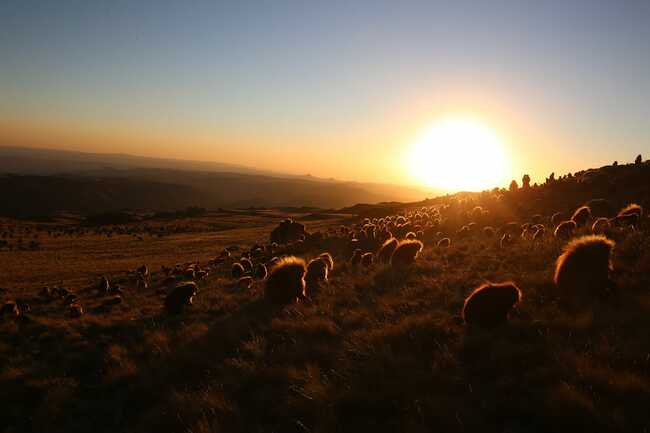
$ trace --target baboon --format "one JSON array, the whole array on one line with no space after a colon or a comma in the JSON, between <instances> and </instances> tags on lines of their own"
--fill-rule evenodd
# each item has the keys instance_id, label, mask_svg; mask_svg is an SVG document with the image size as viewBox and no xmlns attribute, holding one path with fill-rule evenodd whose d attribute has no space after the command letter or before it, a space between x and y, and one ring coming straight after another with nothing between
<instances>
[{"instance_id":1,"label":"baboon","mask_svg":"<svg viewBox=\"0 0 650 433\"><path fill-rule=\"evenodd\" d=\"M601 217L596 219L592 225L592 232L595 234L604 234L611 226L608 218L604 217Z\"/></svg>"},{"instance_id":2,"label":"baboon","mask_svg":"<svg viewBox=\"0 0 650 433\"><path fill-rule=\"evenodd\" d=\"M618 226L629 226L636 229L639 223L639 215L635 213L628 214L618 215L612 221Z\"/></svg>"},{"instance_id":3,"label":"baboon","mask_svg":"<svg viewBox=\"0 0 650 433\"><path fill-rule=\"evenodd\" d=\"M149 271L147 266L145 265L147 264L143 264L141 267L137 268L136 273L140 275L145 278L148 278L149 276Z\"/></svg>"},{"instance_id":4,"label":"baboon","mask_svg":"<svg viewBox=\"0 0 650 433\"><path fill-rule=\"evenodd\" d=\"M615 242L603 236L597 235L588 235L573 240L564 247L563 252L557 259L554 280L560 296L579 294L603 294L610 286L609 276L612 269L611 257Z\"/></svg>"},{"instance_id":5,"label":"baboon","mask_svg":"<svg viewBox=\"0 0 650 433\"><path fill-rule=\"evenodd\" d=\"M305 287L305 283L306 265L303 259L293 256L288 256L279 260L277 264L271 269L268 277L266 283L265 297L270 303L278 305L284 305L292 303L298 298L306 298Z\"/></svg>"},{"instance_id":6,"label":"baboon","mask_svg":"<svg viewBox=\"0 0 650 433\"><path fill-rule=\"evenodd\" d=\"M501 238L500 241L500 248L503 249L510 245L514 242L513 237L508 233L504 233Z\"/></svg>"},{"instance_id":7,"label":"baboon","mask_svg":"<svg viewBox=\"0 0 650 433\"><path fill-rule=\"evenodd\" d=\"M79 297L77 295L70 293L72 294L68 294L64 299L64 305L68 306L79 301Z\"/></svg>"},{"instance_id":8,"label":"baboon","mask_svg":"<svg viewBox=\"0 0 650 433\"><path fill-rule=\"evenodd\" d=\"M555 238L560 239L566 239L570 238L573 234L577 226L575 222L571 220L567 220L560 223L556 228L554 232Z\"/></svg>"},{"instance_id":9,"label":"baboon","mask_svg":"<svg viewBox=\"0 0 650 433\"><path fill-rule=\"evenodd\" d=\"M564 219L564 214L561 212L557 212L553 214L551 218L551 223L553 227L555 227L561 223Z\"/></svg>"},{"instance_id":10,"label":"baboon","mask_svg":"<svg viewBox=\"0 0 650 433\"><path fill-rule=\"evenodd\" d=\"M487 226L483 228L483 234L487 237L492 237L495 235L495 231L493 227L489 226Z\"/></svg>"},{"instance_id":11,"label":"baboon","mask_svg":"<svg viewBox=\"0 0 650 433\"><path fill-rule=\"evenodd\" d=\"M504 282L502 283L487 283L482 285L473 291L465 300L462 312L462 317L467 325L490 329L502 324L507 323L509 313L515 305L519 303L522 297L520 289L512 282Z\"/></svg>"},{"instance_id":12,"label":"baboon","mask_svg":"<svg viewBox=\"0 0 650 433\"><path fill-rule=\"evenodd\" d=\"M137 288L147 289L148 287L148 278L147 278L142 274L138 274L137 279Z\"/></svg>"},{"instance_id":13,"label":"baboon","mask_svg":"<svg viewBox=\"0 0 650 433\"><path fill-rule=\"evenodd\" d=\"M417 237L416 233L412 232L408 232L405 237L405 239L409 240L413 240L418 238Z\"/></svg>"},{"instance_id":14,"label":"baboon","mask_svg":"<svg viewBox=\"0 0 650 433\"><path fill-rule=\"evenodd\" d=\"M255 268L255 273L254 271L255 278L262 280L266 278L268 274L268 271L266 265L262 263L259 263Z\"/></svg>"},{"instance_id":15,"label":"baboon","mask_svg":"<svg viewBox=\"0 0 650 433\"><path fill-rule=\"evenodd\" d=\"M99 280L97 288L100 293L106 293L110 291L110 283L107 277L106 276L102 276Z\"/></svg>"},{"instance_id":16,"label":"baboon","mask_svg":"<svg viewBox=\"0 0 650 433\"><path fill-rule=\"evenodd\" d=\"M81 304L79 303L74 303L68 306L68 315L73 318L77 318L82 316L84 314L84 310Z\"/></svg>"},{"instance_id":17,"label":"baboon","mask_svg":"<svg viewBox=\"0 0 650 433\"><path fill-rule=\"evenodd\" d=\"M379 250L377 254L377 260L381 263L388 263L394 251L398 244L398 239L391 237L383 243Z\"/></svg>"},{"instance_id":18,"label":"baboon","mask_svg":"<svg viewBox=\"0 0 650 433\"><path fill-rule=\"evenodd\" d=\"M306 283L308 288L312 288L317 285L321 282L325 282L328 280L328 276L329 268L327 262L322 257L318 257L313 259L308 263L305 278Z\"/></svg>"},{"instance_id":19,"label":"baboon","mask_svg":"<svg viewBox=\"0 0 650 433\"><path fill-rule=\"evenodd\" d=\"M238 285L240 289L250 289L253 283L253 278L249 276L244 276L246 277L241 277L238 281Z\"/></svg>"},{"instance_id":20,"label":"baboon","mask_svg":"<svg viewBox=\"0 0 650 433\"><path fill-rule=\"evenodd\" d=\"M231 272L233 278L239 278L243 276L245 272L244 268L240 263L236 262L237 263L233 263L232 267Z\"/></svg>"},{"instance_id":21,"label":"baboon","mask_svg":"<svg viewBox=\"0 0 650 433\"><path fill-rule=\"evenodd\" d=\"M368 253L364 253L361 257L361 265L365 267L368 267L372 265L374 260L374 254L371 252L366 252Z\"/></svg>"},{"instance_id":22,"label":"baboon","mask_svg":"<svg viewBox=\"0 0 650 433\"><path fill-rule=\"evenodd\" d=\"M404 240L399 243L396 248L391 257L390 264L393 266L406 266L411 264L415 262L416 258L423 248L423 243L418 240Z\"/></svg>"},{"instance_id":23,"label":"baboon","mask_svg":"<svg viewBox=\"0 0 650 433\"><path fill-rule=\"evenodd\" d=\"M533 236L533 241L537 241L542 240L546 232L545 226L541 225L539 226L538 226Z\"/></svg>"},{"instance_id":24,"label":"baboon","mask_svg":"<svg viewBox=\"0 0 650 433\"><path fill-rule=\"evenodd\" d=\"M619 225L628 225L637 228L643 214L643 210L641 206L635 203L631 203L619 211L614 221Z\"/></svg>"},{"instance_id":25,"label":"baboon","mask_svg":"<svg viewBox=\"0 0 650 433\"><path fill-rule=\"evenodd\" d=\"M178 285L166 296L164 303L165 309L168 313L177 314L182 312L187 305L192 305L194 296L198 293L198 286L193 282L186 282Z\"/></svg>"},{"instance_id":26,"label":"baboon","mask_svg":"<svg viewBox=\"0 0 650 433\"><path fill-rule=\"evenodd\" d=\"M300 239L304 239L304 237L307 233L303 224L294 221L290 219L285 219L270 233L270 242L278 244L285 244L296 241Z\"/></svg>"},{"instance_id":27,"label":"baboon","mask_svg":"<svg viewBox=\"0 0 650 433\"><path fill-rule=\"evenodd\" d=\"M243 268L246 274L252 272L253 269L253 265L250 259L246 257L242 257L240 261L240 264Z\"/></svg>"},{"instance_id":28,"label":"baboon","mask_svg":"<svg viewBox=\"0 0 650 433\"><path fill-rule=\"evenodd\" d=\"M351 258L350 259L350 264L355 266L359 264L361 260L362 252L362 250L358 248L356 249L355 249L353 254Z\"/></svg>"},{"instance_id":29,"label":"baboon","mask_svg":"<svg viewBox=\"0 0 650 433\"><path fill-rule=\"evenodd\" d=\"M451 239L449 238L442 238L436 244L438 248L446 248L450 247L451 243Z\"/></svg>"},{"instance_id":30,"label":"baboon","mask_svg":"<svg viewBox=\"0 0 650 433\"><path fill-rule=\"evenodd\" d=\"M8 301L3 304L3 305L0 310L0 316L2 317L6 316L13 317L19 317L21 313L19 308L16 302L14 301Z\"/></svg>"},{"instance_id":31,"label":"baboon","mask_svg":"<svg viewBox=\"0 0 650 433\"><path fill-rule=\"evenodd\" d=\"M587 206L582 206L576 210L573 214L571 218L572 221L575 222L576 226L579 227L585 226L591 218L591 209Z\"/></svg>"},{"instance_id":32,"label":"baboon","mask_svg":"<svg viewBox=\"0 0 650 433\"><path fill-rule=\"evenodd\" d=\"M327 264L330 273L333 269L334 265L334 261L332 256L329 252L325 252L321 254L320 253L319 258L323 259Z\"/></svg>"}]
</instances>

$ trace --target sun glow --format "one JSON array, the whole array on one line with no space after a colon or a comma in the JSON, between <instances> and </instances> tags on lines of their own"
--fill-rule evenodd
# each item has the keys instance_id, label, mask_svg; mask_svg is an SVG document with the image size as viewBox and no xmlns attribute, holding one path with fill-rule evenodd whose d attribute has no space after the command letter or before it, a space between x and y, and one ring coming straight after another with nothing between
<instances>
[{"instance_id":1,"label":"sun glow","mask_svg":"<svg viewBox=\"0 0 650 433\"><path fill-rule=\"evenodd\" d=\"M502 185L509 179L509 170L504 143L495 130L475 119L463 117L450 117L439 120L421 134L411 147L407 163L410 172L419 182L431 187L440 188L451 191L479 191Z\"/></svg>"}]
</instances>

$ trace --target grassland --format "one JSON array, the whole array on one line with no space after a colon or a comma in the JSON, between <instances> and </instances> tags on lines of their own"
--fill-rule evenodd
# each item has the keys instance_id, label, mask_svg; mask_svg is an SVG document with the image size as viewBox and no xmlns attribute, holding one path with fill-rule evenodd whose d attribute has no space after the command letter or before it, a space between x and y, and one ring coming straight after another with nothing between
<instances>
[{"instance_id":1,"label":"grassland","mask_svg":"<svg viewBox=\"0 0 650 433\"><path fill-rule=\"evenodd\" d=\"M502 249L497 239L476 235L454 238L450 249L438 249L429 241L414 266L400 271L383 264L361 269L347 264L348 252L334 251L336 265L328 283L312 294L311 300L283 308L270 307L263 299L263 282L257 280L251 290L239 290L227 263L215 266L207 278L199 282L200 292L184 314L173 317L162 312L165 278L159 267L188 262L206 263L227 246L247 247L268 241L269 232L284 215L254 212L237 214L214 214L191 220L176 220L171 224L182 228L160 237L145 234L136 223L131 234L112 235L90 233L54 237L39 231L40 249L0 251L1 298L25 300L32 310L22 318L0 321L0 425L2 431L75 432L155 431L160 432L383 432L404 431L559 432L580 430L622 432L649 431L650 375L650 239L646 228L619 233L614 258L619 295L605 299L584 299L582 306L569 308L551 297L553 266L563 244L549 236L537 243L521 239ZM465 296L483 281L515 280L524 293L523 302L511 316L510 325L491 332L468 332L459 316ZM69 318L60 300L45 302L37 295L43 285L61 285L79 294L87 311L81 318ZM110 309L100 308L102 298L93 287L99 274L121 283L125 302ZM349 223L349 215L322 219L304 218L310 232ZM131 271L145 262L153 272L150 288L136 288ZM9 221L21 233L32 223ZM300 253L308 259L322 252L318 249Z\"/></svg>"}]
</instances>

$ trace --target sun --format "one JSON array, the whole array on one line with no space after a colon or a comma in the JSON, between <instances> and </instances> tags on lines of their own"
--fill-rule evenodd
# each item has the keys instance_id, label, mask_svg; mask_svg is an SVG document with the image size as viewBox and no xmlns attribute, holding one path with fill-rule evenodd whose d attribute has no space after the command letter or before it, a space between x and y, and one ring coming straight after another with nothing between
<instances>
[{"instance_id":1,"label":"sun","mask_svg":"<svg viewBox=\"0 0 650 433\"><path fill-rule=\"evenodd\" d=\"M435 122L416 139L408 153L407 168L412 176L419 182L431 187L452 191L479 191L503 185L509 177L509 169L503 141L496 131L481 121L468 117L453 116L441 119Z\"/></svg>"}]
</instances>

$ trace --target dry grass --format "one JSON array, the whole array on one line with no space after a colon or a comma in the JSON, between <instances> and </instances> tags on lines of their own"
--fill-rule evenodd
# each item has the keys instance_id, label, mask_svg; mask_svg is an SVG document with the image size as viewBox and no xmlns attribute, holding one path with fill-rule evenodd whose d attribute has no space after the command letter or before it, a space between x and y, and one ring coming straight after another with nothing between
<instances>
[{"instance_id":1,"label":"dry grass","mask_svg":"<svg viewBox=\"0 0 650 433\"><path fill-rule=\"evenodd\" d=\"M619 242L614 260L621 294L613 303L585 299L582 308L568 309L550 296L554 263L562 245L551 239L535 244L521 240L502 250L496 240L477 235L455 240L444 252L427 242L415 265L401 270L377 264L365 270L342 263L349 256L333 251L336 264L328 282L310 300L283 308L272 308L263 301L263 282L255 281L251 290L239 291L226 263L199 283L200 291L182 316L163 315L160 266L190 261L206 262L230 244L248 245L265 240L278 218L241 216L241 227L214 232L196 231L137 241L131 236L42 239L42 251L0 252L3 298L23 298L33 306L28 318L0 321L0 431L79 432L153 431L162 432L244 432L423 431L539 432L575 430L638 432L649 431L648 403L650 399L650 295L647 291L650 266L650 238L643 232L632 233ZM482 282L514 280L524 293L524 301L512 316L510 325L491 332L466 332L459 315L466 296ZM40 302L37 295L41 285L61 282L78 293L88 313L79 319L68 318L60 301ZM102 298L86 288L96 276L105 273L124 280L125 302L106 311L96 309ZM149 289L137 289L125 272L145 262L154 272ZM308 221L309 230L340 224L338 220Z\"/></svg>"}]
</instances>

